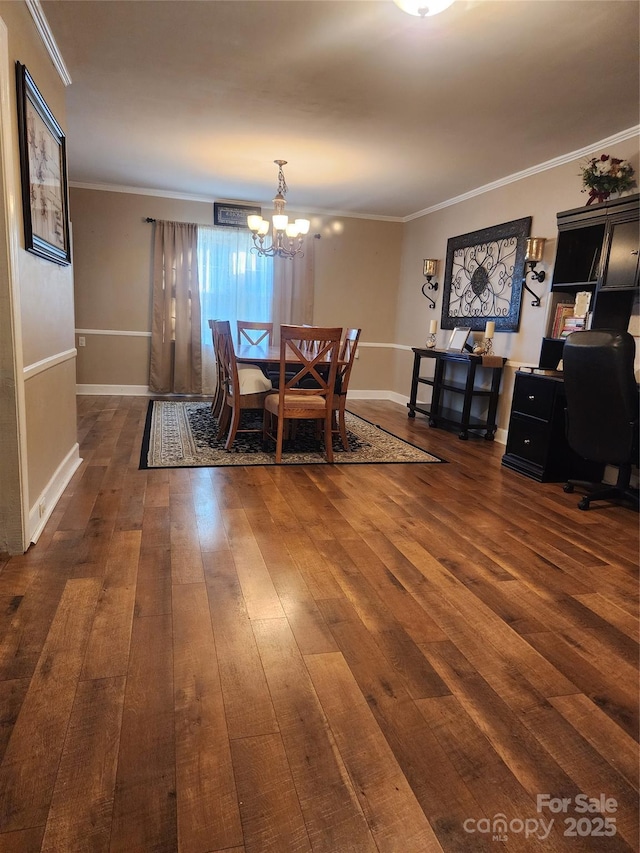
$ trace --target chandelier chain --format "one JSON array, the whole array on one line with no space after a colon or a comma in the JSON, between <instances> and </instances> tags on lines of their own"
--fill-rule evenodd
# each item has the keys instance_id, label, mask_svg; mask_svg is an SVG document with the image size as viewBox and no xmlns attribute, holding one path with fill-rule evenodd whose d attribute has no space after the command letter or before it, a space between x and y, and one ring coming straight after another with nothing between
<instances>
[{"instance_id":1,"label":"chandelier chain","mask_svg":"<svg viewBox=\"0 0 640 853\"><path fill-rule=\"evenodd\" d=\"M288 186L287 186L283 170L283 164L279 164L278 177L278 194L285 196L288 191Z\"/></svg>"}]
</instances>

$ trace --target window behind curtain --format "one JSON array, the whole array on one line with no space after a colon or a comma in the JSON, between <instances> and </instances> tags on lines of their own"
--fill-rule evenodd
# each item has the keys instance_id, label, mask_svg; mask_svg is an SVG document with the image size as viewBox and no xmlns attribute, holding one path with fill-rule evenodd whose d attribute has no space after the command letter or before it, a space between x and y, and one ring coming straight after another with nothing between
<instances>
[{"instance_id":1,"label":"window behind curtain","mask_svg":"<svg viewBox=\"0 0 640 853\"><path fill-rule=\"evenodd\" d=\"M209 319L229 320L234 331L237 319L256 321L270 321L272 317L273 287L273 259L258 256L250 251L253 244L251 233L241 228L199 226L198 231L198 264L201 306L201 338L203 346L203 372L204 394L211 394L215 386L211 331L208 324Z\"/></svg>"}]
</instances>

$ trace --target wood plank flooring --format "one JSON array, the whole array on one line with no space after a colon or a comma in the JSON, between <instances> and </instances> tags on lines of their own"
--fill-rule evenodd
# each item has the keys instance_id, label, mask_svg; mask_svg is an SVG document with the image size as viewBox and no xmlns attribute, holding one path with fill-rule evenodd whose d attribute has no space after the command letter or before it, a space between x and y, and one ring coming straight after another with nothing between
<instances>
[{"instance_id":1,"label":"wood plank flooring","mask_svg":"<svg viewBox=\"0 0 640 853\"><path fill-rule=\"evenodd\" d=\"M500 466L503 446L434 429L393 403L357 402L350 409L449 461L439 465L364 465L138 470L146 398L80 397L77 404L82 463L35 546L21 557L0 557L0 851L61 853L96 851L181 851L185 853L423 853L509 850L614 853L638 850L638 682L637 677L638 515L627 508L598 506L584 513L559 484L538 484ZM582 797L608 800L606 814L593 804Z\"/></svg>"}]
</instances>

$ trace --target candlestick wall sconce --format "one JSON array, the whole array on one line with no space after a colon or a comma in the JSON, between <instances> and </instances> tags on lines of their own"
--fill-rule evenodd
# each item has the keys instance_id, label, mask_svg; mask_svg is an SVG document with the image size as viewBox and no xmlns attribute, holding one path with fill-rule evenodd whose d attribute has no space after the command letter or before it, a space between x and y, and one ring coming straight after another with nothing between
<instances>
[{"instance_id":1,"label":"candlestick wall sconce","mask_svg":"<svg viewBox=\"0 0 640 853\"><path fill-rule=\"evenodd\" d=\"M437 273L437 267L438 261L434 259L424 259L423 264L423 274L426 280L422 286L422 292L425 297L430 303L430 308L435 309L436 303L434 299L426 293L425 288L427 288L433 291L437 291L439 286L438 281L431 281Z\"/></svg>"},{"instance_id":2,"label":"candlestick wall sconce","mask_svg":"<svg viewBox=\"0 0 640 853\"><path fill-rule=\"evenodd\" d=\"M540 307L541 303L541 298L527 285L526 279L528 274L536 281L541 283L545 280L546 274L544 270L536 271L535 268L542 259L546 238L533 237L527 239L525 260L525 273L522 282L523 286L534 298L530 304L535 307ZM530 269L526 272L526 266Z\"/></svg>"}]
</instances>

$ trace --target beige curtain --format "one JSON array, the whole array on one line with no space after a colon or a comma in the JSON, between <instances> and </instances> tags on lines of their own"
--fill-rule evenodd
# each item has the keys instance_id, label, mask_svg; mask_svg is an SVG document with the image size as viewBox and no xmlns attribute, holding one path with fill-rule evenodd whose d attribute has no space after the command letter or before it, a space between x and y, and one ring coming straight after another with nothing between
<instances>
[{"instance_id":1,"label":"beige curtain","mask_svg":"<svg viewBox=\"0 0 640 853\"><path fill-rule=\"evenodd\" d=\"M201 320L197 252L197 224L157 221L154 228L152 328L150 373L149 386L151 391L157 393L202 394L201 339Z\"/></svg>"},{"instance_id":2,"label":"beige curtain","mask_svg":"<svg viewBox=\"0 0 640 853\"><path fill-rule=\"evenodd\" d=\"M272 314L274 326L274 333L278 331L281 324L311 324L313 320L314 296L314 238L310 235L305 242L304 255L289 259L278 257L274 258L274 280ZM275 336L279 341L279 334Z\"/></svg>"}]
</instances>

